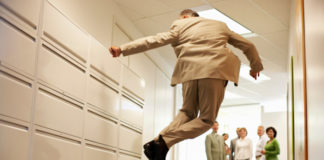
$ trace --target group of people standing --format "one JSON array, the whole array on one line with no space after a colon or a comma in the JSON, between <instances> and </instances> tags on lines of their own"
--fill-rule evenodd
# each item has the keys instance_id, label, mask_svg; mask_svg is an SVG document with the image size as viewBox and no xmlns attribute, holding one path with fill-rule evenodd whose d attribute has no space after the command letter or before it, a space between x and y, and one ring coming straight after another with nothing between
<instances>
[{"instance_id":1,"label":"group of people standing","mask_svg":"<svg viewBox=\"0 0 324 160\"><path fill-rule=\"evenodd\" d=\"M251 139L247 137L248 132L246 128L242 127L236 129L237 137L231 140L229 148L225 142L229 137L227 133L221 135L217 133L219 124L216 120L212 128L213 132L207 136L205 141L206 149L207 160L252 160L253 154L253 144ZM257 142L255 151L255 155L256 160L278 160L278 156L280 153L280 149L278 141L276 140L277 130L273 127L269 127L265 130L263 126L259 126L257 132L259 138ZM265 134L266 131L267 137Z\"/></svg>"}]
</instances>

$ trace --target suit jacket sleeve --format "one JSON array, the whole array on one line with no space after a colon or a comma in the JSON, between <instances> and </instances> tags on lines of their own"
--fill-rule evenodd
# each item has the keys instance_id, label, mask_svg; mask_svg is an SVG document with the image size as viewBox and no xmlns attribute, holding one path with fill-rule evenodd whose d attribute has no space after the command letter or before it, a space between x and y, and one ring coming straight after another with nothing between
<instances>
[{"instance_id":1,"label":"suit jacket sleeve","mask_svg":"<svg viewBox=\"0 0 324 160\"><path fill-rule=\"evenodd\" d=\"M178 25L174 22L171 26L169 31L167 32L159 33L154 36L150 36L138 39L128 43L121 45L120 47L123 55L126 56L131 55L137 53L143 52L147 50L163 46L169 44L173 44L177 42L178 38Z\"/></svg>"},{"instance_id":2,"label":"suit jacket sleeve","mask_svg":"<svg viewBox=\"0 0 324 160\"><path fill-rule=\"evenodd\" d=\"M263 70L263 66L257 50L254 44L246 39L240 35L228 29L229 34L229 38L228 43L241 50L242 50L245 55L250 62L250 66L252 71L258 72L262 70Z\"/></svg>"},{"instance_id":3,"label":"suit jacket sleeve","mask_svg":"<svg viewBox=\"0 0 324 160\"><path fill-rule=\"evenodd\" d=\"M205 146L206 152L207 160L212 160L211 147L211 139L209 135L207 135L205 141Z\"/></svg>"}]
</instances>

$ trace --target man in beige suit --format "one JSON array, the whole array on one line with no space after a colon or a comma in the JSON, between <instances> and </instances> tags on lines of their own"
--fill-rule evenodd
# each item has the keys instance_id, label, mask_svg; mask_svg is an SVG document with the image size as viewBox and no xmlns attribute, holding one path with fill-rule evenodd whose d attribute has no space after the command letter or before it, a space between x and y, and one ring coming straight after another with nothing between
<instances>
[{"instance_id":1,"label":"man in beige suit","mask_svg":"<svg viewBox=\"0 0 324 160\"><path fill-rule=\"evenodd\" d=\"M160 132L159 136L144 145L144 153L149 159L158 160L164 160L169 148L175 144L186 139L195 138L210 129L215 120L220 106L224 97L225 88L229 79L237 85L238 81L241 61L226 46L228 43L242 50L250 62L250 75L256 79L263 67L257 51L253 44L241 36L231 31L225 23L218 21L201 18L197 13L189 9L180 12L180 18L174 21L168 32L160 33L154 36L145 37L123 45L119 47L113 46L109 49L113 57L118 57L122 54L126 56L141 52L169 44L171 44L174 49L177 59L176 65L172 76L171 85L174 86L182 82L183 98L183 105L181 110L171 123L164 129ZM200 111L199 118L197 112Z\"/></svg>"},{"instance_id":2,"label":"man in beige suit","mask_svg":"<svg viewBox=\"0 0 324 160\"><path fill-rule=\"evenodd\" d=\"M206 136L205 143L205 148L207 159L208 160L226 160L225 145L224 139L223 136L218 134L218 127L219 125L217 121L215 121L212 127L212 133Z\"/></svg>"}]
</instances>

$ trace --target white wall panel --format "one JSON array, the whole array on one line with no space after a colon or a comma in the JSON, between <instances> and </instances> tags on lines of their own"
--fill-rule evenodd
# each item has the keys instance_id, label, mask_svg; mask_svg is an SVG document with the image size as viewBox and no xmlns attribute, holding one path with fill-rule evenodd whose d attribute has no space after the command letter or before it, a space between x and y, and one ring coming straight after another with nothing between
<instances>
[{"instance_id":1,"label":"white wall panel","mask_svg":"<svg viewBox=\"0 0 324 160\"><path fill-rule=\"evenodd\" d=\"M65 91L79 98L84 99L85 99L85 91L86 77L84 71L81 70L73 65L68 61L62 58L59 54L54 52L55 51L51 51L43 46L40 53L39 54L39 61L37 69L38 69L38 77L44 81L56 86Z\"/></svg>"},{"instance_id":2,"label":"white wall panel","mask_svg":"<svg viewBox=\"0 0 324 160\"><path fill-rule=\"evenodd\" d=\"M117 146L117 141L116 137L118 137L118 134L117 123L110 120L100 115L88 112L87 113L86 117L85 132L85 137L86 139L111 146Z\"/></svg>"},{"instance_id":3,"label":"white wall panel","mask_svg":"<svg viewBox=\"0 0 324 160\"><path fill-rule=\"evenodd\" d=\"M3 160L28 160L29 142L29 136L27 130L21 128L17 128L2 122L0 119L0 159Z\"/></svg>"},{"instance_id":4,"label":"white wall panel","mask_svg":"<svg viewBox=\"0 0 324 160\"><path fill-rule=\"evenodd\" d=\"M128 127L120 126L119 139L119 147L122 149L135 153L142 154L142 136L140 133L129 128Z\"/></svg>"},{"instance_id":5,"label":"white wall panel","mask_svg":"<svg viewBox=\"0 0 324 160\"><path fill-rule=\"evenodd\" d=\"M35 115L35 123L39 125L59 131L70 134L75 136L82 137L83 121L83 112L81 108L77 105L67 101L62 98L42 89L38 89L37 94L36 100Z\"/></svg>"},{"instance_id":6,"label":"white wall panel","mask_svg":"<svg viewBox=\"0 0 324 160\"><path fill-rule=\"evenodd\" d=\"M111 79L116 83L118 83L120 82L121 70L122 65L117 59L113 58L112 57L108 50L108 49L103 46L98 42L94 39L92 39L91 44L90 57L91 55L91 67L93 68L104 75L105 76Z\"/></svg>"},{"instance_id":7,"label":"white wall panel","mask_svg":"<svg viewBox=\"0 0 324 160\"><path fill-rule=\"evenodd\" d=\"M143 127L143 108L142 108L137 104L124 97L122 97L121 104L121 109L120 116L121 120L125 121L130 124L142 129Z\"/></svg>"},{"instance_id":8,"label":"white wall panel","mask_svg":"<svg viewBox=\"0 0 324 160\"><path fill-rule=\"evenodd\" d=\"M118 45L129 42L130 38L126 31L132 34L140 34L130 25L122 29L117 25L112 24L118 20L112 18L122 18L121 22L129 22L126 17L115 15L120 13L114 0L103 0L97 3L87 0L82 4L76 5L80 0L31 0L27 1L19 0L0 0L0 130L0 160L83 160L115 160L119 159L130 160L139 160L142 154L143 106L145 97L154 97L154 93L149 96L144 94L144 81L138 73L151 72L145 76L155 79L156 66L147 57L145 61L150 64L148 70L142 71L147 65L137 62L139 66L136 71L128 69L130 57L112 58L106 46L111 44ZM150 88L154 90L154 80ZM88 20L95 15L99 15L94 19ZM87 22L98 22L98 24L91 24ZM147 127L152 131L152 127Z\"/></svg>"},{"instance_id":9,"label":"white wall panel","mask_svg":"<svg viewBox=\"0 0 324 160\"><path fill-rule=\"evenodd\" d=\"M166 77L161 71L157 71L156 74L156 78L155 101L156 99L155 105L156 103L155 110L155 135L158 135L159 132L171 122L173 118L174 106L173 101L174 103L174 96L173 89L170 85L170 81Z\"/></svg>"},{"instance_id":10,"label":"white wall panel","mask_svg":"<svg viewBox=\"0 0 324 160\"><path fill-rule=\"evenodd\" d=\"M145 93L144 95L145 82L144 79L143 79L138 76L133 72L129 69L128 68L124 68L123 71L123 87L125 88L143 100L144 100Z\"/></svg>"},{"instance_id":11,"label":"white wall panel","mask_svg":"<svg viewBox=\"0 0 324 160\"><path fill-rule=\"evenodd\" d=\"M59 12L52 6L50 4L46 3L45 7L44 20L44 35L51 39L55 41L68 50L70 50L72 54L80 59L85 62L87 58L88 45L89 41L89 36L83 32L76 26Z\"/></svg>"},{"instance_id":12,"label":"white wall panel","mask_svg":"<svg viewBox=\"0 0 324 160\"><path fill-rule=\"evenodd\" d=\"M52 4L59 10L66 15L84 29L85 29L87 33L91 34L91 36L95 38L106 47L109 47L111 44L111 38L113 23L113 15L114 17L113 11L116 7L113 2L115 0L95 0L97 1L89 0L82 0L82 4L80 0L47 0Z\"/></svg>"},{"instance_id":13,"label":"white wall panel","mask_svg":"<svg viewBox=\"0 0 324 160\"><path fill-rule=\"evenodd\" d=\"M88 90L88 102L98 107L104 111L115 116L119 115L118 114L118 110L119 106L118 107L119 97L117 91L116 91L108 86L108 85L95 78L91 76L92 77L87 77L89 78L88 83L89 81Z\"/></svg>"},{"instance_id":14,"label":"white wall panel","mask_svg":"<svg viewBox=\"0 0 324 160\"><path fill-rule=\"evenodd\" d=\"M85 149L85 160L115 160L117 159L117 155L115 151L110 151L105 149L93 147L91 146L87 146Z\"/></svg>"},{"instance_id":15,"label":"white wall panel","mask_svg":"<svg viewBox=\"0 0 324 160\"><path fill-rule=\"evenodd\" d=\"M145 101L143 109L143 121L143 143L147 143L146 142L151 140L155 135L154 134L154 122L155 96L154 92L155 88L155 75L156 67L150 59L143 54L136 54L138 55L131 56L130 59L130 67L135 72L145 79Z\"/></svg>"},{"instance_id":16,"label":"white wall panel","mask_svg":"<svg viewBox=\"0 0 324 160\"><path fill-rule=\"evenodd\" d=\"M20 31L16 29L1 19L0 22L0 61L7 63L12 66L31 75L34 75L35 62L36 56L36 43L29 37L28 37Z\"/></svg>"},{"instance_id":17,"label":"white wall panel","mask_svg":"<svg viewBox=\"0 0 324 160\"><path fill-rule=\"evenodd\" d=\"M51 134L36 133L35 135L34 133L32 159L35 160L78 160L82 159L82 149L81 145L77 142L61 137L52 136Z\"/></svg>"},{"instance_id":18,"label":"white wall panel","mask_svg":"<svg viewBox=\"0 0 324 160\"><path fill-rule=\"evenodd\" d=\"M112 45L117 46L119 46L126 43L130 42L130 40L126 34L116 25L113 28L113 36ZM119 58L124 65L128 66L129 57L125 57L122 55L121 54L120 58Z\"/></svg>"},{"instance_id":19,"label":"white wall panel","mask_svg":"<svg viewBox=\"0 0 324 160\"><path fill-rule=\"evenodd\" d=\"M120 160L140 160L140 158L137 158L133 156L131 156L124 154L120 154L119 158L117 159Z\"/></svg>"},{"instance_id":20,"label":"white wall panel","mask_svg":"<svg viewBox=\"0 0 324 160\"><path fill-rule=\"evenodd\" d=\"M324 71L323 73L324 63L323 64L324 57L323 53L324 47L323 43L324 41L324 29L323 27L324 23L323 19L324 15L324 0L316 0L308 1L304 0L305 18L305 33L306 65L306 69L307 95L307 128L308 156L308 160L322 159L323 151L324 147L323 126L324 119L323 114L324 114L323 101L324 87L323 83L324 77ZM299 157L295 159L301 159L304 157Z\"/></svg>"},{"instance_id":21,"label":"white wall panel","mask_svg":"<svg viewBox=\"0 0 324 160\"><path fill-rule=\"evenodd\" d=\"M29 122L30 120L31 111L32 103L32 89L31 84L27 83L22 80L8 74L2 71L0 71L0 114L4 114L4 115L22 120Z\"/></svg>"},{"instance_id":22,"label":"white wall panel","mask_svg":"<svg viewBox=\"0 0 324 160\"><path fill-rule=\"evenodd\" d=\"M41 0L27 0L29 1L23 0L0 0L0 2L4 4L5 6L11 10L12 10L18 15L29 21L32 25L36 26L38 23L39 16L41 3Z\"/></svg>"}]
</instances>

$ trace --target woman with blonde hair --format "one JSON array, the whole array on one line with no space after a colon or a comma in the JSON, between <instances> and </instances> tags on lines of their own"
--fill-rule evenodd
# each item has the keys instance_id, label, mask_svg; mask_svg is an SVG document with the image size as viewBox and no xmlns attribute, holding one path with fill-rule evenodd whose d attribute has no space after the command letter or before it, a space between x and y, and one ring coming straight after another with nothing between
<instances>
[{"instance_id":1,"label":"woman with blonde hair","mask_svg":"<svg viewBox=\"0 0 324 160\"><path fill-rule=\"evenodd\" d=\"M246 128L242 127L244 128L240 128L239 133L240 137L237 141L236 143L235 154L235 160L250 160L252 159L253 151L253 144L251 139L247 137L247 132Z\"/></svg>"}]
</instances>

